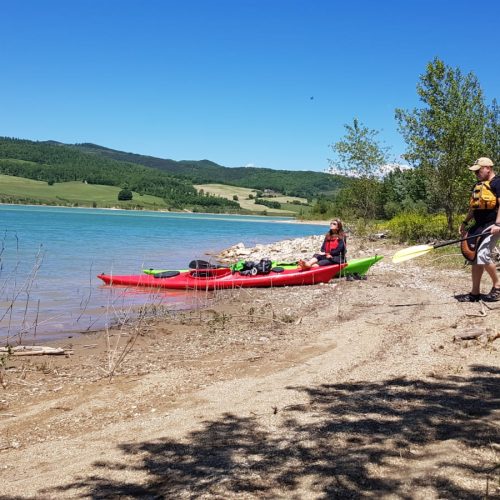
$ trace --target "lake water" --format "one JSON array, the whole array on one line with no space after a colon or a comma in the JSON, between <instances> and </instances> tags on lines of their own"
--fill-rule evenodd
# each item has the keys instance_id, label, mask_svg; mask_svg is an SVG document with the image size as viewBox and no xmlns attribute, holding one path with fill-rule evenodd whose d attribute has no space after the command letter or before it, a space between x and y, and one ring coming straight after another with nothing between
<instances>
[{"instance_id":1,"label":"lake water","mask_svg":"<svg viewBox=\"0 0 500 500\"><path fill-rule=\"evenodd\" d=\"M322 233L323 228L316 225L290 224L290 218L282 218L134 211L0 205L0 341L16 342L21 334L26 338L52 338L102 328L128 312L134 305L151 303L152 293L104 286L96 275L102 272L117 274L140 274L143 268L185 268L192 259L207 259L207 254L214 254L241 241L247 246ZM200 302L199 292L163 291L155 292L154 300L173 308L195 308Z\"/></svg>"}]
</instances>

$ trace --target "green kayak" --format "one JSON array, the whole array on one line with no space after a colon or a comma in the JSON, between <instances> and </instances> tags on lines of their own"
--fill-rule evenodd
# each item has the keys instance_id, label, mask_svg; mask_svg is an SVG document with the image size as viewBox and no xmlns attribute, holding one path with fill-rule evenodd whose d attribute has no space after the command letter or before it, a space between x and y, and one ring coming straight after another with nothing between
<instances>
[{"instance_id":1,"label":"green kayak","mask_svg":"<svg viewBox=\"0 0 500 500\"><path fill-rule=\"evenodd\" d=\"M339 276L345 276L357 274L361 276L367 275L366 274L371 267L383 258L383 256L376 255L371 257L354 259L348 261L348 265L340 271Z\"/></svg>"}]
</instances>

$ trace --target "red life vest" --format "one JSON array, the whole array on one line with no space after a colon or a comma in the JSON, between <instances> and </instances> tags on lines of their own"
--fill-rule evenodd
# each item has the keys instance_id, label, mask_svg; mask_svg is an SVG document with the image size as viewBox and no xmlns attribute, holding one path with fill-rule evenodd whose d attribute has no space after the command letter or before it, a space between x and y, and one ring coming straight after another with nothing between
<instances>
[{"instance_id":1,"label":"red life vest","mask_svg":"<svg viewBox=\"0 0 500 500\"><path fill-rule=\"evenodd\" d=\"M325 253L330 254L339 247L339 240L338 236L333 238L327 238L325 241Z\"/></svg>"}]
</instances>

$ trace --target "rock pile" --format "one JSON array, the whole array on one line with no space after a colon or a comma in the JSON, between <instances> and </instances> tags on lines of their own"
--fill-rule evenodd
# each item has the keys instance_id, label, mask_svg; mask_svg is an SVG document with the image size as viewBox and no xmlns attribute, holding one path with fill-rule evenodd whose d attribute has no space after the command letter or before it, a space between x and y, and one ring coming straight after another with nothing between
<instances>
[{"instance_id":1,"label":"rock pile","mask_svg":"<svg viewBox=\"0 0 500 500\"><path fill-rule=\"evenodd\" d=\"M243 243L239 243L224 250L217 256L218 260L225 263L240 260L248 260L257 261L264 258L268 258L276 261L291 262L301 258L309 257L320 250L324 237L323 235L317 235L303 238L299 238L277 242L272 244L258 244L252 248L246 248Z\"/></svg>"},{"instance_id":2,"label":"rock pile","mask_svg":"<svg viewBox=\"0 0 500 500\"><path fill-rule=\"evenodd\" d=\"M309 258L315 253L319 252L325 235L316 235L307 237L286 240L266 245L262 244L258 244L254 247L250 248L245 247L244 243L239 243L224 250L216 256L217 260L223 263L227 263L242 260L246 260L257 261L264 258L268 258L275 261L290 262L305 258ZM349 256L353 257L357 246L351 237L349 240Z\"/></svg>"}]
</instances>

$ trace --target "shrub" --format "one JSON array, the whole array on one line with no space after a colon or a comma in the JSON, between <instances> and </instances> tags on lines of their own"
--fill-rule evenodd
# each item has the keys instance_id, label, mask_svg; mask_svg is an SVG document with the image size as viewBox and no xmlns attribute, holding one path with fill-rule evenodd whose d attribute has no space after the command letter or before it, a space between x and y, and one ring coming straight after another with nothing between
<instances>
[{"instance_id":1,"label":"shrub","mask_svg":"<svg viewBox=\"0 0 500 500\"><path fill-rule=\"evenodd\" d=\"M260 198L255 198L254 203L257 204L263 205L269 208L276 209L281 209L281 204L278 202Z\"/></svg>"},{"instance_id":2,"label":"shrub","mask_svg":"<svg viewBox=\"0 0 500 500\"><path fill-rule=\"evenodd\" d=\"M403 213L396 216L387 223L387 227L390 231L392 235L402 242L420 242L432 239L445 239L450 236L447 227L447 220L445 214L429 215L425 215L418 213Z\"/></svg>"},{"instance_id":3,"label":"shrub","mask_svg":"<svg viewBox=\"0 0 500 500\"><path fill-rule=\"evenodd\" d=\"M118 200L121 201L125 201L132 200L133 196L133 194L131 190L127 188L123 188L118 194Z\"/></svg>"}]
</instances>

